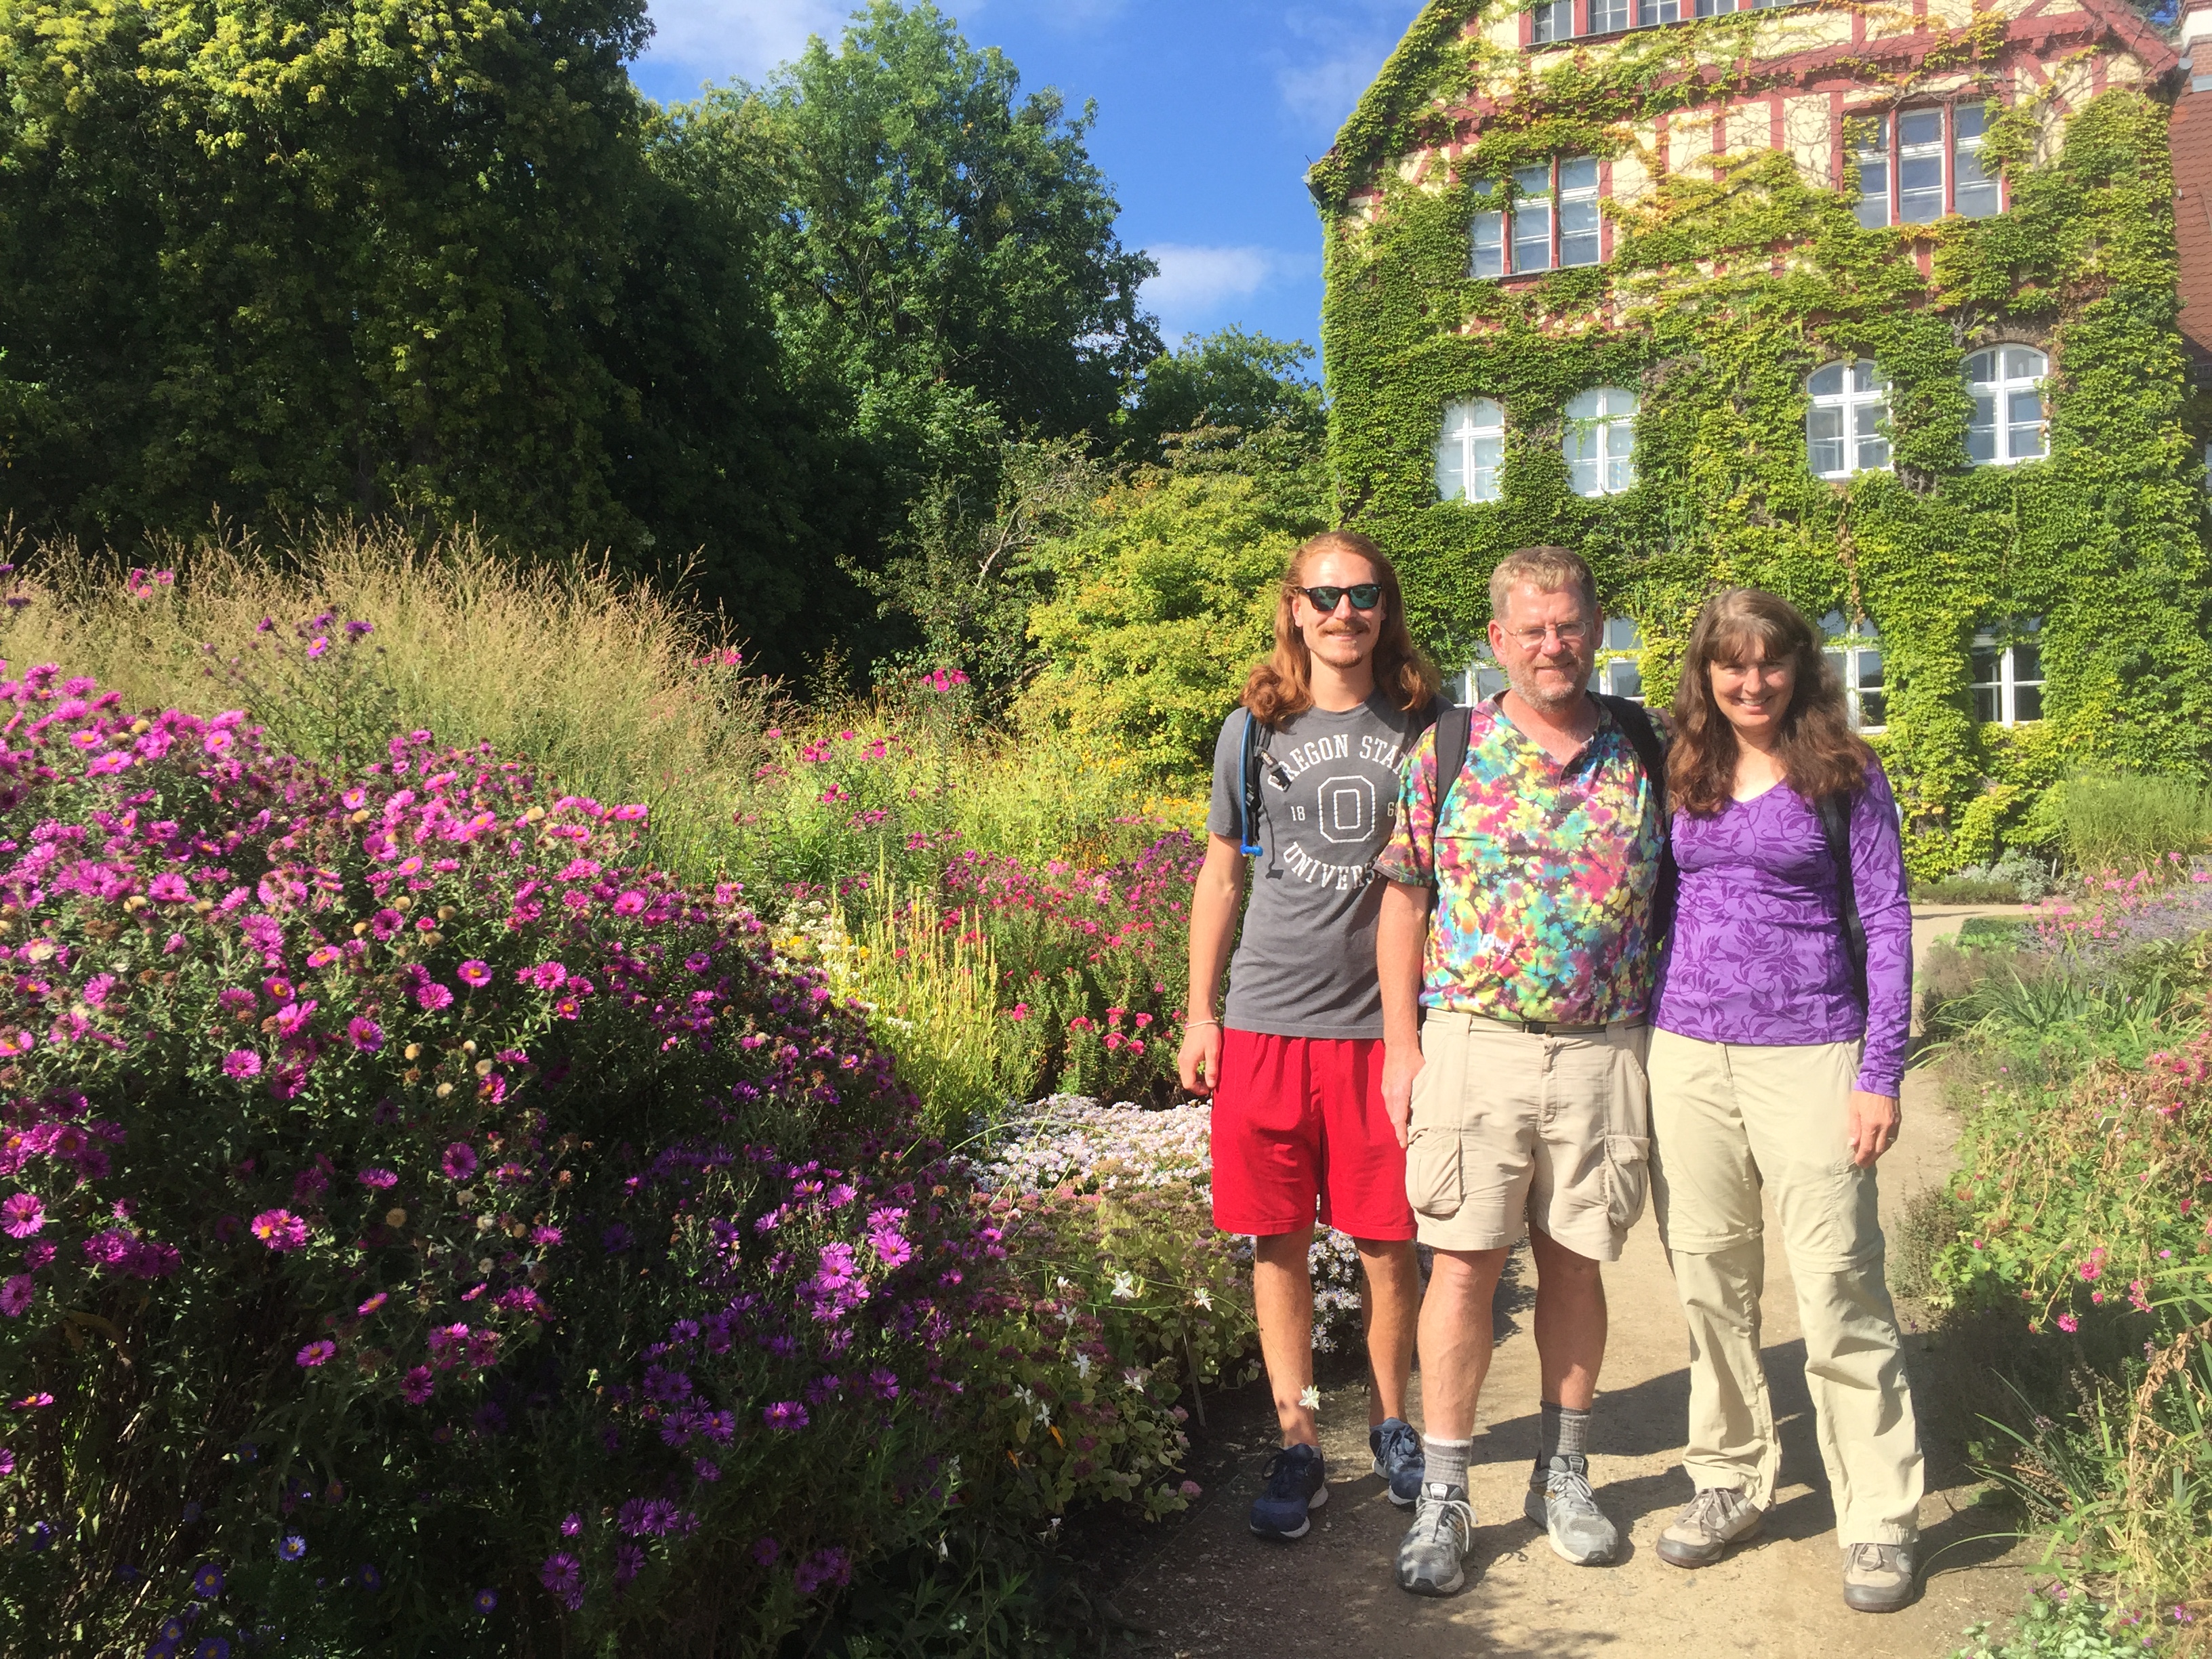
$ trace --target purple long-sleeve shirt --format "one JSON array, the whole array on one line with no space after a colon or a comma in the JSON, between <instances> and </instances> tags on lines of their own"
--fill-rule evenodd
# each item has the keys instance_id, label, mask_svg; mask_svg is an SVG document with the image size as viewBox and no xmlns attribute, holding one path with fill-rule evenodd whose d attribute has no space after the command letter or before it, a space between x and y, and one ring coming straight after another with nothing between
<instances>
[{"instance_id":1,"label":"purple long-sleeve shirt","mask_svg":"<svg viewBox=\"0 0 2212 1659\"><path fill-rule=\"evenodd\" d=\"M1837 882L1816 814L1808 802L1784 783L1748 801L1731 801L1713 817L1673 816L1673 850L1680 872L1680 896L1651 1020L1660 1029L1698 1040L1759 1046L1813 1044L1866 1037L1857 1089L1892 1097L1899 1091L1910 1024L1911 987L1911 918L1894 797L1879 763L1869 765L1868 787L1855 797L1849 826L1855 894L1867 939L1867 998L1863 1008L1837 917Z\"/></svg>"}]
</instances>

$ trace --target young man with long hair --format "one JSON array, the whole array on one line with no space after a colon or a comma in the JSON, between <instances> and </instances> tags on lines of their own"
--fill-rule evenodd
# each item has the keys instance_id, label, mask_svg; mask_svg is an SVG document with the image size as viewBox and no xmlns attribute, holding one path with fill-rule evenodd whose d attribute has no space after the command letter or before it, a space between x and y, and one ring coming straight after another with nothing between
<instances>
[{"instance_id":1,"label":"young man with long hair","mask_svg":"<svg viewBox=\"0 0 2212 1659\"><path fill-rule=\"evenodd\" d=\"M1368 538L1341 531L1316 537L1297 550L1281 580L1271 657L1250 670L1240 708L1224 720L1217 743L1207 849L1192 901L1188 1016L1179 1066L1185 1088L1212 1098L1215 1225L1255 1238L1255 1293L1261 1340L1282 1436L1249 1520L1255 1534L1285 1540L1303 1536L1328 1493L1312 1383L1312 1290L1307 1260L1317 1218L1354 1238L1363 1267L1370 1383L1370 1454L1395 1504L1412 1504L1421 1481L1419 1441L1404 1419L1419 1287L1401 1148L1382 1109L1382 1018L1373 943L1380 887L1370 876L1393 824L1403 755L1433 714L1437 678L1409 638L1395 570ZM1249 902L1237 923L1254 848ZM1227 1002L1218 1003L1224 963L1230 971Z\"/></svg>"},{"instance_id":2,"label":"young man with long hair","mask_svg":"<svg viewBox=\"0 0 2212 1659\"><path fill-rule=\"evenodd\" d=\"M1773 1498L1780 1456L1759 1351L1763 1193L1778 1215L1804 1334L1805 1371L1844 1548L1845 1603L1865 1612L1890 1612L1911 1600L1923 1461L1884 1266L1875 1164L1897 1138L1911 993L1911 919L1895 801L1878 758L1852 730L1843 691L1803 614L1777 595L1739 587L1709 600L1693 627L1674 702L1676 736L1669 768L1680 898L1654 1014L1649 1064L1655 1144L1655 1208L1692 1338L1688 1446L1683 1461L1697 1493L1657 1541L1660 1559L1683 1568L1706 1565L1756 1532Z\"/></svg>"},{"instance_id":3,"label":"young man with long hair","mask_svg":"<svg viewBox=\"0 0 2212 1659\"><path fill-rule=\"evenodd\" d=\"M1590 1415L1607 1331L1601 1262L1615 1261L1643 1206L1648 1170L1644 1022L1656 964L1653 907L1663 849L1658 732L1642 708L1588 691L1603 617L1589 566L1570 550L1543 545L1508 554L1492 571L1488 638L1510 689L1468 712L1461 763L1439 760L1440 726L1410 757L1396 834L1376 868L1388 880L1377 933L1386 1036L1383 1096L1399 1134L1408 1138L1407 1182L1421 1241L1433 1248L1431 1279L1419 1319L1426 1479L1396 1564L1401 1587L1419 1595L1449 1595L1462 1587L1474 1520L1467 1474L1479 1400L1492 1355L1493 1294L1510 1249L1527 1233L1538 1279L1534 1324L1540 1370L1540 1441L1523 1510L1567 1561L1607 1565L1618 1554L1618 1528L1595 1501L1586 1461Z\"/></svg>"}]
</instances>

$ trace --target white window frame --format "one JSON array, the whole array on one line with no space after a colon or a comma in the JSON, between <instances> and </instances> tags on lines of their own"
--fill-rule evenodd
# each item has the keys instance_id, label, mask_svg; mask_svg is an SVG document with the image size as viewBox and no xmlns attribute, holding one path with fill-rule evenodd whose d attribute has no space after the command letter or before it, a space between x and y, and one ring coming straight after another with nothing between
<instances>
[{"instance_id":1,"label":"white window frame","mask_svg":"<svg viewBox=\"0 0 2212 1659\"><path fill-rule=\"evenodd\" d=\"M1592 691L1621 697L1640 704L1645 702L1641 679L1640 656L1643 646L1639 623L1632 617L1607 617L1588 687Z\"/></svg>"},{"instance_id":2,"label":"white window frame","mask_svg":"<svg viewBox=\"0 0 2212 1659\"><path fill-rule=\"evenodd\" d=\"M1602 174L1596 157L1563 156L1513 172L1514 193L1510 203L1477 210L1469 231L1469 273L1480 281L1602 264ZM1484 198L1497 200L1497 186L1489 180L1475 180L1472 188Z\"/></svg>"},{"instance_id":3,"label":"white window frame","mask_svg":"<svg viewBox=\"0 0 2212 1659\"><path fill-rule=\"evenodd\" d=\"M2010 465L2048 458L2048 413L2041 392L2049 374L2049 356L2038 348L2019 343L1999 343L1969 355L1961 368L1967 392L1974 404L1967 433L1969 465ZM2038 416L2032 422L2015 421L2014 398L2032 395ZM2014 354L2023 354L2038 366L2030 372L2015 373ZM2023 450L2021 433L2033 429L2034 449ZM1984 439L1989 453L1976 455L1977 439ZM1982 418L1985 404L1990 418ZM1977 369L1986 362L1986 373Z\"/></svg>"},{"instance_id":4,"label":"white window frame","mask_svg":"<svg viewBox=\"0 0 2212 1659\"><path fill-rule=\"evenodd\" d=\"M1887 688L1878 631L1872 621L1862 618L1855 624L1847 622L1840 611L1832 611L1821 620L1824 658L1838 674L1843 688L1853 730L1876 732L1887 729ZM1869 700L1876 705L1869 711Z\"/></svg>"},{"instance_id":5,"label":"white window frame","mask_svg":"<svg viewBox=\"0 0 2212 1659\"><path fill-rule=\"evenodd\" d=\"M2042 720L2047 682L2041 659L2041 617L2031 617L2008 629L1986 628L1978 631L1971 647L1968 665L1968 686L1977 722L2010 727ZM1978 656L1990 665L1985 674Z\"/></svg>"},{"instance_id":6,"label":"white window frame","mask_svg":"<svg viewBox=\"0 0 2212 1659\"><path fill-rule=\"evenodd\" d=\"M1808 375L1804 386L1809 400L1806 428L1808 463L1817 477L1831 480L1846 479L1862 471L1892 470L1891 448L1887 431L1887 380L1871 359L1841 360L1823 365ZM1836 468L1823 468L1817 447L1824 443L1836 444L1843 465ZM1815 383L1832 371L1839 371L1838 391L1816 391ZM1825 416L1832 415L1838 429L1833 436L1823 437L1819 431ZM1878 458L1870 456L1870 447L1878 446Z\"/></svg>"},{"instance_id":7,"label":"white window frame","mask_svg":"<svg viewBox=\"0 0 2212 1659\"><path fill-rule=\"evenodd\" d=\"M1547 3L1530 6L1531 25L1531 44L1536 46L1558 44L1574 38L1575 0L1547 0Z\"/></svg>"},{"instance_id":8,"label":"white window frame","mask_svg":"<svg viewBox=\"0 0 2212 1659\"><path fill-rule=\"evenodd\" d=\"M1571 486L1576 493L1589 499L1624 493L1635 484L1634 423L1641 404L1638 394L1625 388L1607 386L1589 389L1570 399L1565 412L1561 451L1570 467Z\"/></svg>"},{"instance_id":9,"label":"white window frame","mask_svg":"<svg viewBox=\"0 0 2212 1659\"><path fill-rule=\"evenodd\" d=\"M2002 181L1983 172L1980 161L1989 116L1987 100L1969 99L1957 103L1855 112L1845 117L1845 143L1859 167L1860 196L1855 210L1861 225L1870 229L1909 223L1930 223L1953 214L1971 217L1989 216L2003 210ZM1904 175L1908 167L1934 161L1939 180L1931 192L1924 182L1908 193L1917 198L1910 215ZM1933 137L1923 130L1931 116L1936 123Z\"/></svg>"},{"instance_id":10,"label":"white window frame","mask_svg":"<svg viewBox=\"0 0 2212 1659\"><path fill-rule=\"evenodd\" d=\"M1440 499L1486 503L1501 499L1500 480L1505 422L1504 407L1494 399L1477 398L1447 404L1435 451L1435 479Z\"/></svg>"}]
</instances>

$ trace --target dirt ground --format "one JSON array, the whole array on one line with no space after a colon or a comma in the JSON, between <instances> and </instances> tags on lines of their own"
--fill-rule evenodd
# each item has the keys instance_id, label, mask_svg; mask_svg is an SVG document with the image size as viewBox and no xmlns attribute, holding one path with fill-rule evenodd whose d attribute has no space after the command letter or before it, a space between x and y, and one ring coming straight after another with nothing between
<instances>
[{"instance_id":1,"label":"dirt ground","mask_svg":"<svg viewBox=\"0 0 2212 1659\"><path fill-rule=\"evenodd\" d=\"M1771 1212L1764 1348L1784 1452L1779 1498L1760 1539L1713 1567L1690 1573L1665 1565L1655 1553L1657 1534L1692 1490L1679 1464L1686 1414L1686 1342L1656 1228L1647 1216L1607 1277L1613 1328L1593 1426L1592 1474L1601 1503L1626 1530L1625 1559L1609 1568L1574 1568L1558 1558L1520 1509L1537 1437L1538 1377L1528 1318L1534 1287L1523 1247L1501 1285L1496 1310L1498 1346L1481 1407L1470 1481L1478 1525L1468 1589L1446 1601L1413 1597L1396 1588L1392 1563L1409 1515L1391 1506L1369 1466L1364 1385L1354 1359L1322 1370L1323 1449L1330 1473L1329 1497L1304 1540L1271 1545L1249 1534L1244 1515L1277 1435L1263 1384L1211 1398L1194 1474L1207 1492L1177 1527L1156 1539L1112 1595L1128 1621L1155 1633L1152 1650L1189 1659L1460 1659L1473 1653L1505 1659L1742 1655L1765 1659L1942 1659L1971 1623L2016 1612L2031 1557L2009 1534L2017 1523L1964 1468L1924 1334L1907 1333L1929 1468L1921 1516L1924 1591L1909 1609L1877 1618L1844 1607L1833 1514L1817 1452L1791 1282ZM1886 1227L1914 1193L1948 1173L1958 1127L1929 1075L1911 1073L1905 1085L1905 1134L1881 1166ZM1917 918L1916 944L1955 927L1966 910ZM1419 1424L1418 1373L1409 1416Z\"/></svg>"}]
</instances>

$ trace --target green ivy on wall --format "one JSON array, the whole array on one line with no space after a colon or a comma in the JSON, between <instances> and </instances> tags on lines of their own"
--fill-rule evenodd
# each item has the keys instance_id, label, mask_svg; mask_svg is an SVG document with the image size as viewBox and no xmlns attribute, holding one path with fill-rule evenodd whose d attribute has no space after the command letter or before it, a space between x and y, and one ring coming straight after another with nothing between
<instances>
[{"instance_id":1,"label":"green ivy on wall","mask_svg":"<svg viewBox=\"0 0 2212 1659\"><path fill-rule=\"evenodd\" d=\"M2000 216L1872 230L1858 226L1850 193L1812 187L1784 151L1735 155L1697 176L1661 175L1639 201L1607 203L1615 250L1608 263L1504 285L1468 275L1475 184L1559 155L1616 156L1631 147L1631 122L1724 96L1741 82L1762 13L1739 13L1534 60L1465 33L1466 0L1427 8L1310 180L1328 220L1323 340L1339 519L1373 533L1401 562L1416 629L1444 662L1466 662L1487 618L1487 573L1504 551L1537 541L1568 544L1592 560L1612 609L1640 620L1648 694L1666 696L1691 618L1716 586L1748 583L1879 626L1888 719L1877 740L1908 812L1908 859L1923 877L1990 856L2045 787L2083 763L2203 775L2212 750L2212 669L2203 478L2186 405L2164 107L2135 90L2107 91L2068 118L2059 153L2036 165L2037 106L1993 111L1984 164L2005 168L2012 205ZM1965 357L2000 342L2029 343L2049 354L2047 459L1969 469ZM1806 459L1807 375L1826 362L1871 357L1887 378L1894 470L1823 482ZM1967 690L1968 646L1979 629L2041 617L2045 719L2012 729L1976 723ZM1560 447L1565 404L1577 392L1607 385L1637 391L1636 483L1620 495L1576 495ZM1498 501L1439 501L1432 454L1446 404L1477 396L1502 402L1508 419ZM1498 100L1471 154L1407 179L1397 160L1449 134L1440 95L1480 82ZM1938 41L1920 76L1989 62L2004 20L1988 13ZM1735 65L1717 86L1682 70L1715 59ZM1867 81L1907 93L1914 80L1867 69Z\"/></svg>"}]
</instances>

